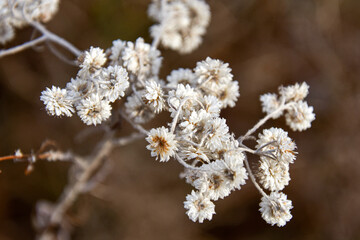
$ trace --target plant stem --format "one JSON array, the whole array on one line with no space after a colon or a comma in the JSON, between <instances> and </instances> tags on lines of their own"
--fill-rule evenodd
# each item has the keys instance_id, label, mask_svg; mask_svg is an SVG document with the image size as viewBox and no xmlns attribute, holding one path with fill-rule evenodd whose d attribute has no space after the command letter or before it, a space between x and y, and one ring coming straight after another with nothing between
<instances>
[{"instance_id":1,"label":"plant stem","mask_svg":"<svg viewBox=\"0 0 360 240\"><path fill-rule=\"evenodd\" d=\"M271 113L267 115L263 118L255 125L249 130L247 132L242 138L245 138L251 135L252 134L272 117L277 115L278 113L287 109L295 103L291 102L286 104L284 103L282 103L276 110Z\"/></svg>"},{"instance_id":2,"label":"plant stem","mask_svg":"<svg viewBox=\"0 0 360 240\"><path fill-rule=\"evenodd\" d=\"M81 51L69 42L57 35L53 33L48 30L41 24L37 22L31 22L31 25L42 33L46 38L47 39L63 47L68 50L72 53L77 57L81 55Z\"/></svg>"},{"instance_id":3,"label":"plant stem","mask_svg":"<svg viewBox=\"0 0 360 240\"><path fill-rule=\"evenodd\" d=\"M10 55L15 54L22 51L32 47L47 40L47 37L44 35L40 37L30 41L14 47L8 49L0 50L0 58L3 57Z\"/></svg>"},{"instance_id":4,"label":"plant stem","mask_svg":"<svg viewBox=\"0 0 360 240\"><path fill-rule=\"evenodd\" d=\"M256 181L256 179L252 172L248 162L246 154L244 154L245 156L245 160L244 158L246 169L247 167L247 170L251 180L260 193L265 197L268 197L268 195L267 195Z\"/></svg>"}]
</instances>

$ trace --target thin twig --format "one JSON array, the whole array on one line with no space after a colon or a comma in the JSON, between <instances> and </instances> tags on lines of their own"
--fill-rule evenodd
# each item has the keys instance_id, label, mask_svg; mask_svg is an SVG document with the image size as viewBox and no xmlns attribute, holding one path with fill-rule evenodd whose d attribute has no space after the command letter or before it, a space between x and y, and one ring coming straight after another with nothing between
<instances>
[{"instance_id":1,"label":"thin twig","mask_svg":"<svg viewBox=\"0 0 360 240\"><path fill-rule=\"evenodd\" d=\"M60 224L62 222L63 218L67 211L73 204L79 196L84 190L88 183L106 160L106 156L109 155L113 148L119 146L123 146L128 144L144 136L143 134L139 133L134 133L129 136L121 138L114 139L112 133L105 136L104 140L99 143L94 152L90 157L91 161L81 174L76 183L69 187L63 192L63 196L59 203L55 207L50 217L49 226Z\"/></svg>"},{"instance_id":2,"label":"thin twig","mask_svg":"<svg viewBox=\"0 0 360 240\"><path fill-rule=\"evenodd\" d=\"M10 49L0 50L0 58L3 57L10 55L15 54L22 51L35 46L36 45L43 42L47 39L47 37L43 35L43 36L37 38L28 42L22 44L15 47L9 48Z\"/></svg>"},{"instance_id":3,"label":"thin twig","mask_svg":"<svg viewBox=\"0 0 360 240\"><path fill-rule=\"evenodd\" d=\"M62 222L63 217L66 212L73 204L80 194L81 194L84 187L93 175L95 171L99 169L99 168L103 162L105 157L109 154L113 147L114 146L111 141L108 139L102 143L99 151L95 155L93 159L89 165L82 173L78 181L67 191L65 191L62 199L56 206L50 217L50 225L54 224L58 224Z\"/></svg>"},{"instance_id":4,"label":"thin twig","mask_svg":"<svg viewBox=\"0 0 360 240\"><path fill-rule=\"evenodd\" d=\"M282 103L277 109L271 113L267 115L258 122L254 127L247 131L247 132L242 138L242 139L247 137L251 135L252 134L265 123L271 118L274 116L275 116L280 112L285 110L291 107L291 106L295 103L291 102L286 104Z\"/></svg>"},{"instance_id":5,"label":"thin twig","mask_svg":"<svg viewBox=\"0 0 360 240\"><path fill-rule=\"evenodd\" d=\"M251 168L250 170L249 162L248 162L246 154L244 154L245 156L244 160L245 164L246 167L251 180L255 186L264 197L268 197L268 195L267 195L256 181L256 179L252 172Z\"/></svg>"},{"instance_id":6,"label":"thin twig","mask_svg":"<svg viewBox=\"0 0 360 240\"><path fill-rule=\"evenodd\" d=\"M139 124L134 123L130 118L129 120L129 117L121 111L119 111L122 118L126 120L133 128L139 131L139 132L144 134L146 135L150 134L148 133L150 132L145 129Z\"/></svg>"},{"instance_id":7,"label":"thin twig","mask_svg":"<svg viewBox=\"0 0 360 240\"><path fill-rule=\"evenodd\" d=\"M123 137L115 139L113 139L113 144L117 146L124 146L134 141L142 138L147 135L140 133L136 133L138 132L134 133L127 137Z\"/></svg>"},{"instance_id":8,"label":"thin twig","mask_svg":"<svg viewBox=\"0 0 360 240\"><path fill-rule=\"evenodd\" d=\"M81 55L81 51L69 42L57 35L53 33L48 30L41 24L37 22L30 22L31 25L39 31L49 40L63 47L68 50L72 53L77 57Z\"/></svg>"},{"instance_id":9,"label":"thin twig","mask_svg":"<svg viewBox=\"0 0 360 240\"><path fill-rule=\"evenodd\" d=\"M177 154L175 154L175 157L178 162L186 168L194 170L201 170L200 168L192 166L187 163Z\"/></svg>"},{"instance_id":10,"label":"thin twig","mask_svg":"<svg viewBox=\"0 0 360 240\"><path fill-rule=\"evenodd\" d=\"M74 61L69 59L65 56L58 50L57 50L55 46L52 45L50 41L46 41L47 45L52 53L61 60L66 63L70 65L77 66L78 64Z\"/></svg>"}]
</instances>

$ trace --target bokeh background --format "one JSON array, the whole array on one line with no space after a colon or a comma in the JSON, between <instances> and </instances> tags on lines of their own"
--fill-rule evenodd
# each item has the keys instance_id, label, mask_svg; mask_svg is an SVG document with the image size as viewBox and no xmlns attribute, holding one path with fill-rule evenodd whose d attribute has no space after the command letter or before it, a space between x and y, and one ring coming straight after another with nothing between
<instances>
[{"instance_id":1,"label":"bokeh background","mask_svg":"<svg viewBox=\"0 0 360 240\"><path fill-rule=\"evenodd\" d=\"M164 77L173 69L181 67L195 68L196 62L209 56L229 63L235 77L239 82L241 95L235 108L223 110L222 116L226 118L231 130L238 136L245 133L262 115L258 95L268 92L276 92L279 85L305 81L310 85L310 93L306 101L315 108L316 118L311 129L300 133L291 131L285 126L283 118L267 123L266 127L284 127L297 144L299 155L290 170L292 181L284 191L293 202L293 218L284 228L272 227L263 221L258 211L260 196L250 181L239 191L233 192L229 197L216 202L216 214L211 222L200 224L191 222L187 217L183 208L185 197L192 189L178 177L182 169L175 161L164 163L156 162L145 148L145 141L139 141L125 148L118 148L111 156L111 172L92 193L81 197L69 214L69 220L74 227L73 239L306 239L360 239L360 135L360 0L282 0L272 1L250 0L210 0L212 19L202 45L191 54L182 56L169 50L162 50L163 64L160 75ZM95 128L92 134L82 140L77 136L85 127L77 117L68 118L54 118L47 116L39 97L42 90L51 85L63 87L76 73L78 69L61 61L44 46L0 59L0 156L11 154L19 148L24 152L38 149L45 139L55 139L61 149L71 149L81 154L89 152L100 135ZM62 0L59 12L46 27L84 50L91 46L110 47L112 40L118 39L134 41L140 35L150 42L148 28L153 24L146 15L148 0ZM24 176L25 163L0 162L0 239L34 239L35 233L32 227L35 205L38 200L57 201L68 180L69 163L36 162L34 173ZM32 33L31 27L17 31L16 39L5 47L10 47L29 40ZM127 135L130 128L125 122L119 131L119 135ZM153 122L151 126L159 126L167 119L164 115L161 120ZM253 165L257 158L250 158Z\"/></svg>"}]
</instances>

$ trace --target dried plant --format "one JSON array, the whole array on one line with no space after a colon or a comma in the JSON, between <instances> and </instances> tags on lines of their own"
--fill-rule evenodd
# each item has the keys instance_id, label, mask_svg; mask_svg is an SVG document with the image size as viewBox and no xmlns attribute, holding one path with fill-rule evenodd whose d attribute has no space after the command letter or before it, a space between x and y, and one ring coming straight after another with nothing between
<instances>
[{"instance_id":1,"label":"dried plant","mask_svg":"<svg viewBox=\"0 0 360 240\"><path fill-rule=\"evenodd\" d=\"M1 0L0 42L6 42L14 37L14 29L26 25L30 25L43 35L13 48L0 51L0 57L13 54L44 42L53 42L77 56L74 62L79 68L78 73L64 87L52 86L43 91L40 98L48 114L59 117L70 117L77 114L85 125L101 125L106 131L104 138L100 140L93 152L87 156L80 156L73 152L64 152L47 147L53 145L48 142L35 153L24 154L19 150L13 155L0 158L0 160L28 161L28 174L37 160L58 161L72 161L73 169L68 173L77 174L68 185L57 203L39 202L34 223L38 231L38 239L69 238L70 225L66 220L65 215L79 195L90 190L107 171L104 171L108 156L114 148L129 144L138 139L145 139L150 155L161 162L176 161L184 167L181 177L195 189L187 196L184 205L187 214L192 221L201 223L205 220L211 220L216 211L214 202L227 196L234 190L239 190L249 177L261 195L260 212L264 220L271 225L284 226L291 218L292 203L282 191L290 183L289 168L296 158L296 145L285 130L278 128L263 129L256 137L255 133L269 120L285 116L287 125L294 131L302 131L311 127L311 123L315 118L312 107L304 100L308 94L309 87L305 82L285 87L280 85L278 93L268 93L259 97L265 116L242 136L235 136L230 130L225 119L220 116L221 110L228 107L234 107L240 95L238 81L234 80L229 64L217 59L207 58L197 63L193 69L174 69L163 81L158 74L163 61L159 46L175 50L182 54L189 53L200 44L210 19L209 7L204 0L153 0L149 7L148 15L157 22L150 30L153 40L152 44L145 43L141 36L134 42L117 40L106 50L93 46L84 51L80 51L70 43L46 29L41 23L50 19L57 10L58 0ZM120 116L133 126L135 132L128 137L116 138L116 128L111 128L111 116ZM156 116L162 112L168 112L169 120L167 124L149 129L144 128L144 123L152 122L156 126ZM259 156L258 170L251 169L247 158L249 154ZM257 140L255 148L250 148L245 141Z\"/></svg>"}]
</instances>

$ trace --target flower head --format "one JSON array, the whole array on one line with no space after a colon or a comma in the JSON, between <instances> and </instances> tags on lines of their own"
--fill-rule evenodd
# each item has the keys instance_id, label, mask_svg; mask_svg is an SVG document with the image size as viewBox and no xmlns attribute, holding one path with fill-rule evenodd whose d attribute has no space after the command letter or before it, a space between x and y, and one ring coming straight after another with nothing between
<instances>
[{"instance_id":1,"label":"flower head","mask_svg":"<svg viewBox=\"0 0 360 240\"><path fill-rule=\"evenodd\" d=\"M170 158L170 157L174 156L178 148L177 147L177 142L175 138L175 135L168 130L168 129L164 127L162 127L155 129L151 129L146 139L149 143L149 145L147 145L147 149L152 151L151 152L151 156L156 156L156 160L160 156L160 162L167 162Z\"/></svg>"},{"instance_id":2,"label":"flower head","mask_svg":"<svg viewBox=\"0 0 360 240\"><path fill-rule=\"evenodd\" d=\"M276 157L278 161L284 163L284 164L289 163L293 163L296 157L294 151L296 147L295 143L288 137L288 133L280 128L273 128L268 129L264 129L263 132L259 134L259 138L257 141L257 148L261 148L263 152L268 151L272 151L272 154Z\"/></svg>"},{"instance_id":3,"label":"flower head","mask_svg":"<svg viewBox=\"0 0 360 240\"><path fill-rule=\"evenodd\" d=\"M279 92L282 97L288 102L289 101L295 101L295 102L303 100L308 94L309 92L309 85L305 82L304 82L301 84L297 83L294 85L289 86L285 87L282 86L279 88Z\"/></svg>"},{"instance_id":4,"label":"flower head","mask_svg":"<svg viewBox=\"0 0 360 240\"><path fill-rule=\"evenodd\" d=\"M92 94L93 87L93 83L90 81L85 80L81 78L74 78L76 79L71 79L71 81L66 84L66 89L69 96L75 100L73 101L77 101L79 100L85 96L90 94L91 92Z\"/></svg>"},{"instance_id":5,"label":"flower head","mask_svg":"<svg viewBox=\"0 0 360 240\"><path fill-rule=\"evenodd\" d=\"M184 208L188 210L187 211L186 213L193 222L199 221L199 223L204 223L202 222L206 219L211 220L213 215L214 213L215 215L215 207L214 203L211 202L209 198L205 197L202 193L198 192L195 192L194 189L191 193L186 196L186 200L184 203Z\"/></svg>"},{"instance_id":6,"label":"flower head","mask_svg":"<svg viewBox=\"0 0 360 240\"><path fill-rule=\"evenodd\" d=\"M226 123L226 120L222 118L216 118L209 121L207 122L205 126L205 130L208 135L208 136L207 140L205 144L210 150L215 151L223 148L223 146L224 142L228 141L230 137L229 132L228 134L229 128Z\"/></svg>"},{"instance_id":7,"label":"flower head","mask_svg":"<svg viewBox=\"0 0 360 240\"><path fill-rule=\"evenodd\" d=\"M226 169L223 172L225 178L229 185L231 189L240 189L241 185L245 185L245 181L248 177L243 162L245 158L245 157L244 153L238 150L230 150L224 153L224 161L226 165Z\"/></svg>"},{"instance_id":8,"label":"flower head","mask_svg":"<svg viewBox=\"0 0 360 240\"><path fill-rule=\"evenodd\" d=\"M111 106L108 101L101 99L101 97L97 94L91 94L90 96L80 101L76 108L79 116L84 123L88 125L95 125L99 124L108 119L111 115Z\"/></svg>"},{"instance_id":9,"label":"flower head","mask_svg":"<svg viewBox=\"0 0 360 240\"><path fill-rule=\"evenodd\" d=\"M273 93L268 93L260 96L260 99L262 107L262 111L267 114L270 114L276 110L280 107L280 102L277 95ZM279 110L278 114L274 115L273 118L274 119L275 119L281 116L283 112Z\"/></svg>"},{"instance_id":10,"label":"flower head","mask_svg":"<svg viewBox=\"0 0 360 240\"><path fill-rule=\"evenodd\" d=\"M199 84L203 86L203 88L207 88L211 90L216 90L219 86L221 84L226 84L232 81L233 75L231 74L231 70L228 63L224 63L221 61L217 59L212 59L208 56L205 60L197 63L197 67L194 69L195 73L198 78L198 80Z\"/></svg>"},{"instance_id":11,"label":"flower head","mask_svg":"<svg viewBox=\"0 0 360 240\"><path fill-rule=\"evenodd\" d=\"M229 180L226 174L228 169L223 160L217 160L210 163L202 165L201 169L207 173L198 178L194 183L194 185L199 187L199 185L211 200L215 200L222 199L230 194L231 190L232 190L228 180Z\"/></svg>"},{"instance_id":12,"label":"flower head","mask_svg":"<svg viewBox=\"0 0 360 240\"><path fill-rule=\"evenodd\" d=\"M308 106L307 102L301 101L300 101L295 104L293 108L289 109L287 113L285 115L286 122L290 127L293 131L302 131L307 129L311 127L311 122L316 119L315 118L315 114L313 112L313 108L312 106Z\"/></svg>"},{"instance_id":13,"label":"flower head","mask_svg":"<svg viewBox=\"0 0 360 240\"><path fill-rule=\"evenodd\" d=\"M158 39L164 47L173 49L182 53L188 53L194 50L202 41L202 36L205 32L210 19L210 12L209 7L204 0L180 0L166 1L164 5L162 4L161 0L153 0L149 7L148 15L159 23L150 28L150 34L154 39Z\"/></svg>"},{"instance_id":14,"label":"flower head","mask_svg":"<svg viewBox=\"0 0 360 240\"><path fill-rule=\"evenodd\" d=\"M129 79L127 71L122 67L118 65L113 66L110 66L103 70L100 79L99 77L100 86L102 91L101 95L105 97L111 102L113 102L122 97L125 95L125 90L129 87L129 83L128 79Z\"/></svg>"},{"instance_id":15,"label":"flower head","mask_svg":"<svg viewBox=\"0 0 360 240\"><path fill-rule=\"evenodd\" d=\"M257 176L259 178L259 182L263 185L264 188L269 190L272 191L279 191L283 190L285 186L289 184L290 179L289 172L289 164L284 163L280 163L276 160L268 158L261 158Z\"/></svg>"},{"instance_id":16,"label":"flower head","mask_svg":"<svg viewBox=\"0 0 360 240\"><path fill-rule=\"evenodd\" d=\"M144 97L145 99L145 103L146 103L152 107L156 113L158 113L162 111L165 106L164 94L160 84L156 81L153 79L151 79L145 83L145 93Z\"/></svg>"},{"instance_id":17,"label":"flower head","mask_svg":"<svg viewBox=\"0 0 360 240\"><path fill-rule=\"evenodd\" d=\"M74 111L72 99L67 95L67 90L65 89L61 89L58 87L52 86L51 90L47 87L45 91L42 91L42 96L41 94L40 100L43 101L46 106L47 113L53 116L55 115L58 116L62 116L66 115L67 117L71 117Z\"/></svg>"},{"instance_id":18,"label":"flower head","mask_svg":"<svg viewBox=\"0 0 360 240\"><path fill-rule=\"evenodd\" d=\"M79 58L80 66L81 68L79 72L78 71L78 76L82 78L86 78L89 75L97 73L100 68L104 65L107 60L103 49L96 47L90 47L89 51L85 51Z\"/></svg>"},{"instance_id":19,"label":"flower head","mask_svg":"<svg viewBox=\"0 0 360 240\"><path fill-rule=\"evenodd\" d=\"M127 69L130 72L136 75L152 76L157 75L161 64L162 59L160 56L160 52L156 49L151 47L151 45L144 42L143 38L138 38L135 43L131 42L127 42L127 46L124 48L122 56L123 64Z\"/></svg>"},{"instance_id":20,"label":"flower head","mask_svg":"<svg viewBox=\"0 0 360 240\"><path fill-rule=\"evenodd\" d=\"M286 223L292 218L291 212L290 214L290 209L292 209L292 204L291 200L287 200L287 196L283 193L279 192L271 192L270 196L265 197L262 197L260 204L260 208L259 210L261 213L263 219L268 223L272 225L272 226L276 224L279 228L287 224Z\"/></svg>"},{"instance_id":21,"label":"flower head","mask_svg":"<svg viewBox=\"0 0 360 240\"><path fill-rule=\"evenodd\" d=\"M167 86L172 88L176 88L178 84L183 84L184 86L188 84L191 86L195 83L195 76L192 70L190 69L185 69L181 68L176 70L171 71L170 75L167 76L167 80L168 82Z\"/></svg>"},{"instance_id":22,"label":"flower head","mask_svg":"<svg viewBox=\"0 0 360 240\"><path fill-rule=\"evenodd\" d=\"M126 41L123 41L119 39L118 40L114 40L112 43L112 47L108 50L110 53L109 59L111 60L111 64L114 65L122 65L122 55L124 50L126 46Z\"/></svg>"}]
</instances>

